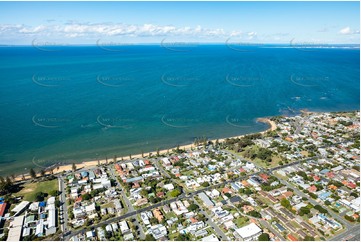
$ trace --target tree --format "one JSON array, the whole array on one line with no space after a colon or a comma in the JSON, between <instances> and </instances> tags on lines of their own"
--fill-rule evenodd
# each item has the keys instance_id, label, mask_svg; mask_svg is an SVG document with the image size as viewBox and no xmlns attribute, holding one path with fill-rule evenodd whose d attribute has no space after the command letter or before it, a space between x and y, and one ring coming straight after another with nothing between
<instances>
[{"instance_id":1,"label":"tree","mask_svg":"<svg viewBox=\"0 0 361 242\"><path fill-rule=\"evenodd\" d=\"M177 189L175 189L173 190L169 192L168 192L171 197L176 197L182 193Z\"/></svg>"},{"instance_id":2,"label":"tree","mask_svg":"<svg viewBox=\"0 0 361 242\"><path fill-rule=\"evenodd\" d=\"M302 216L305 214L309 214L310 213L310 209L307 207L301 207L299 211L299 215Z\"/></svg>"},{"instance_id":3,"label":"tree","mask_svg":"<svg viewBox=\"0 0 361 242\"><path fill-rule=\"evenodd\" d=\"M321 213L327 213L327 210L322 207L323 206L317 205L313 208L319 211Z\"/></svg>"},{"instance_id":4,"label":"tree","mask_svg":"<svg viewBox=\"0 0 361 242\"><path fill-rule=\"evenodd\" d=\"M201 185L204 187L208 187L210 185L209 182L203 182Z\"/></svg>"},{"instance_id":5,"label":"tree","mask_svg":"<svg viewBox=\"0 0 361 242\"><path fill-rule=\"evenodd\" d=\"M291 206L290 201L285 198L283 198L280 203L281 203L282 206L288 209L292 207Z\"/></svg>"},{"instance_id":6,"label":"tree","mask_svg":"<svg viewBox=\"0 0 361 242\"><path fill-rule=\"evenodd\" d=\"M114 155L113 162L116 163L117 161L117 157L118 156Z\"/></svg>"},{"instance_id":7,"label":"tree","mask_svg":"<svg viewBox=\"0 0 361 242\"><path fill-rule=\"evenodd\" d=\"M40 172L41 177L44 177L45 175L45 170L43 168Z\"/></svg>"},{"instance_id":8,"label":"tree","mask_svg":"<svg viewBox=\"0 0 361 242\"><path fill-rule=\"evenodd\" d=\"M267 233L263 233L258 237L258 241L270 241L269 235Z\"/></svg>"},{"instance_id":9,"label":"tree","mask_svg":"<svg viewBox=\"0 0 361 242\"><path fill-rule=\"evenodd\" d=\"M145 241L155 241L155 239L152 234L147 234L145 238Z\"/></svg>"},{"instance_id":10,"label":"tree","mask_svg":"<svg viewBox=\"0 0 361 242\"><path fill-rule=\"evenodd\" d=\"M181 233L177 236L176 240L179 241L189 241L190 239L190 237L188 233L187 234L183 234Z\"/></svg>"},{"instance_id":11,"label":"tree","mask_svg":"<svg viewBox=\"0 0 361 242\"><path fill-rule=\"evenodd\" d=\"M49 195L53 196L57 196L58 194L58 190L53 190L49 192Z\"/></svg>"},{"instance_id":12,"label":"tree","mask_svg":"<svg viewBox=\"0 0 361 242\"><path fill-rule=\"evenodd\" d=\"M36 201L37 201L41 202L39 201L44 201L44 198L48 195L42 192L38 192L35 194L35 197Z\"/></svg>"},{"instance_id":13,"label":"tree","mask_svg":"<svg viewBox=\"0 0 361 242\"><path fill-rule=\"evenodd\" d=\"M142 189L140 192L140 195L143 197L147 197L148 195L148 191L146 189Z\"/></svg>"},{"instance_id":14,"label":"tree","mask_svg":"<svg viewBox=\"0 0 361 242\"><path fill-rule=\"evenodd\" d=\"M315 240L314 237L306 235L304 239L304 241L314 241Z\"/></svg>"},{"instance_id":15,"label":"tree","mask_svg":"<svg viewBox=\"0 0 361 242\"><path fill-rule=\"evenodd\" d=\"M29 172L31 177L31 178L35 179L36 177L36 175L35 171L31 168Z\"/></svg>"},{"instance_id":16,"label":"tree","mask_svg":"<svg viewBox=\"0 0 361 242\"><path fill-rule=\"evenodd\" d=\"M193 211L195 211L199 209L199 206L196 204L195 203L191 204L188 208L188 210Z\"/></svg>"},{"instance_id":17,"label":"tree","mask_svg":"<svg viewBox=\"0 0 361 242\"><path fill-rule=\"evenodd\" d=\"M77 168L74 162L72 165L72 171L75 172Z\"/></svg>"},{"instance_id":18,"label":"tree","mask_svg":"<svg viewBox=\"0 0 361 242\"><path fill-rule=\"evenodd\" d=\"M90 200L92 198L90 194L88 193L86 193L82 195L82 199L85 200Z\"/></svg>"}]
</instances>

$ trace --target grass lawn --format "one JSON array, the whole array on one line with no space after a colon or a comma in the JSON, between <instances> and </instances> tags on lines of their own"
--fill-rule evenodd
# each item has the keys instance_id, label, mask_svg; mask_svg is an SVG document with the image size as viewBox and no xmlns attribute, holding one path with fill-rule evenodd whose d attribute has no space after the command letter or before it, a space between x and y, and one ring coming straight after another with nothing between
<instances>
[{"instance_id":1,"label":"grass lawn","mask_svg":"<svg viewBox=\"0 0 361 242\"><path fill-rule=\"evenodd\" d=\"M173 212L169 212L167 213L163 212L164 215L166 219L169 219L173 217L177 217L175 213Z\"/></svg>"},{"instance_id":2,"label":"grass lawn","mask_svg":"<svg viewBox=\"0 0 361 242\"><path fill-rule=\"evenodd\" d=\"M248 221L247 217L238 217L235 222L236 226L239 228L244 226Z\"/></svg>"},{"instance_id":3,"label":"grass lawn","mask_svg":"<svg viewBox=\"0 0 361 242\"><path fill-rule=\"evenodd\" d=\"M243 157L248 160L250 160L256 164L257 165L264 168L270 168L279 166L278 162L282 160L278 155L273 155L272 158L272 162L265 162L258 158L252 160L248 158L245 158L244 154L246 153L246 150L253 149L251 150L258 151L259 147L257 145L253 145L249 147L248 147L243 151L239 153L233 152L234 153L239 155Z\"/></svg>"},{"instance_id":4,"label":"grass lawn","mask_svg":"<svg viewBox=\"0 0 361 242\"><path fill-rule=\"evenodd\" d=\"M40 182L32 183L25 184L22 190L15 194L13 195L18 196L24 196L24 200L32 202L33 201L35 201L35 194L39 192L48 193L53 190L58 190L58 180L56 179L49 181L44 181Z\"/></svg>"},{"instance_id":5,"label":"grass lawn","mask_svg":"<svg viewBox=\"0 0 361 242\"><path fill-rule=\"evenodd\" d=\"M110 202L112 203L108 203L101 206L103 208L114 208L114 203Z\"/></svg>"}]
</instances>

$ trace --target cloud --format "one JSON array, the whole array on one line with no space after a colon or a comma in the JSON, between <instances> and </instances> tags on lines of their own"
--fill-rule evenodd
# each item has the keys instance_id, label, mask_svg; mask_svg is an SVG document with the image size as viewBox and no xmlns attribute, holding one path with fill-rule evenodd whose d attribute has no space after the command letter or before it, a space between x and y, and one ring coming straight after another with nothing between
<instances>
[{"instance_id":1,"label":"cloud","mask_svg":"<svg viewBox=\"0 0 361 242\"><path fill-rule=\"evenodd\" d=\"M171 25L162 25L146 24L140 25L117 23L82 23L71 21L65 24L52 24L35 26L15 25L0 25L0 35L12 33L12 34L33 35L38 36L42 34L48 36L55 36L59 37L64 36L69 38L80 37L93 37L116 36L145 37L143 36L187 36L210 37L225 37L237 32L242 33L239 31L234 31L228 32L221 28L213 29L202 28L201 26L192 27L188 26L178 27Z\"/></svg>"},{"instance_id":2,"label":"cloud","mask_svg":"<svg viewBox=\"0 0 361 242\"><path fill-rule=\"evenodd\" d=\"M342 29L339 31L340 34L345 35L359 34L360 33L359 30L353 30L349 27L346 27Z\"/></svg>"}]
</instances>

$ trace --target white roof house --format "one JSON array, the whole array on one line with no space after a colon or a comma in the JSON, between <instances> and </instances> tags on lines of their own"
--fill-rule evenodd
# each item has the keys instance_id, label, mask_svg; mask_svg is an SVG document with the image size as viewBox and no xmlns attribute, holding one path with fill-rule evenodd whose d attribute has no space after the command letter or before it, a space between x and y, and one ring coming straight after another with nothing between
<instances>
[{"instance_id":1,"label":"white roof house","mask_svg":"<svg viewBox=\"0 0 361 242\"><path fill-rule=\"evenodd\" d=\"M169 191L174 189L174 185L170 183L171 184L167 184L162 187L166 189L168 190L169 190Z\"/></svg>"},{"instance_id":2,"label":"white roof house","mask_svg":"<svg viewBox=\"0 0 361 242\"><path fill-rule=\"evenodd\" d=\"M123 234L128 232L129 231L129 227L126 221L124 220L120 222L119 223L120 229L122 233Z\"/></svg>"},{"instance_id":3,"label":"white roof house","mask_svg":"<svg viewBox=\"0 0 361 242\"><path fill-rule=\"evenodd\" d=\"M260 229L255 223L250 223L250 224L241 228L235 230L236 232L241 238L242 239L247 241L252 240L257 240L258 236L262 233L261 227Z\"/></svg>"},{"instance_id":4,"label":"white roof house","mask_svg":"<svg viewBox=\"0 0 361 242\"><path fill-rule=\"evenodd\" d=\"M219 239L213 234L210 235L206 237L202 238L202 241L208 242L212 242L219 241Z\"/></svg>"},{"instance_id":5,"label":"white roof house","mask_svg":"<svg viewBox=\"0 0 361 242\"><path fill-rule=\"evenodd\" d=\"M86 213L89 214L93 213L96 209L95 207L95 203L93 203L85 207Z\"/></svg>"},{"instance_id":6,"label":"white roof house","mask_svg":"<svg viewBox=\"0 0 361 242\"><path fill-rule=\"evenodd\" d=\"M14 216L15 216L20 213L24 211L30 203L31 202L26 201L22 201L22 202L14 207L11 211L16 213L15 214Z\"/></svg>"}]
</instances>

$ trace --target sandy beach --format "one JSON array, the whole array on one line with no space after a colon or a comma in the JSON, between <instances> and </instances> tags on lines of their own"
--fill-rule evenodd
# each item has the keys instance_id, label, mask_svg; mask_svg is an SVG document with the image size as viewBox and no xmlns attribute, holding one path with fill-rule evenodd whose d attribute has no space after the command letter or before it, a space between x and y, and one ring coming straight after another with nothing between
<instances>
[{"instance_id":1,"label":"sandy beach","mask_svg":"<svg viewBox=\"0 0 361 242\"><path fill-rule=\"evenodd\" d=\"M99 164L106 164L107 160L105 159L99 160L85 161L81 163L75 163L77 169L81 169L95 167ZM265 133L268 131L273 131L277 129L276 123L268 118L258 118L256 122L260 122L267 123L270 127L266 130L258 133ZM72 170L72 164L66 164L68 165L63 165L52 168L54 174L70 171ZM158 151L149 152L142 154L138 154L132 155L132 159L136 158L139 159L145 159L150 156L150 154L154 155ZM190 144L179 146L180 149L189 150L196 146L192 143ZM217 141L222 142L230 138L239 138L243 137L248 134L244 134L246 135L235 136L219 139ZM177 147L172 147L174 148L160 150L158 154L164 154L171 150ZM120 156L116 158L119 160L123 159L125 160L129 159L129 156ZM23 176L19 175L14 179L17 181L23 180ZM51 169L47 168L46 170L46 174L51 174ZM113 162L113 157L108 159L108 163ZM25 175L25 179L31 179L30 175ZM216 142L217 139L213 139L212 142ZM40 172L36 175L40 176Z\"/></svg>"}]
</instances>

